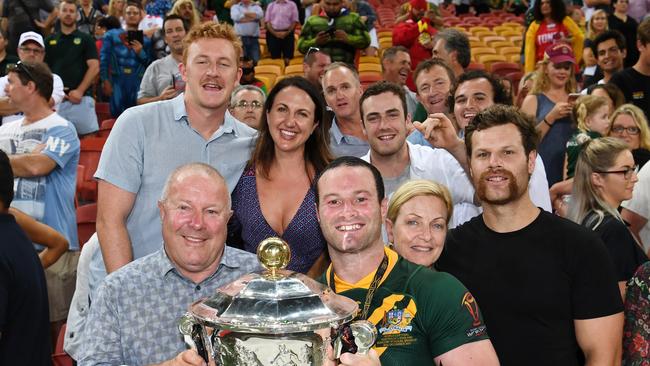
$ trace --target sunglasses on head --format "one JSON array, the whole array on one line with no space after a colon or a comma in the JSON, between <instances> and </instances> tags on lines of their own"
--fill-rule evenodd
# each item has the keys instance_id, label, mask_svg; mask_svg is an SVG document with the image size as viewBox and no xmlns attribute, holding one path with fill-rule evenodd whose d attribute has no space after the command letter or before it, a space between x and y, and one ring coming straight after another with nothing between
<instances>
[{"instance_id":1,"label":"sunglasses on head","mask_svg":"<svg viewBox=\"0 0 650 366\"><path fill-rule=\"evenodd\" d=\"M26 75L31 81L34 81L35 79L30 70L30 66L27 65L21 61L17 61L14 65L10 65L6 68L8 72L13 72L22 73Z\"/></svg>"}]
</instances>

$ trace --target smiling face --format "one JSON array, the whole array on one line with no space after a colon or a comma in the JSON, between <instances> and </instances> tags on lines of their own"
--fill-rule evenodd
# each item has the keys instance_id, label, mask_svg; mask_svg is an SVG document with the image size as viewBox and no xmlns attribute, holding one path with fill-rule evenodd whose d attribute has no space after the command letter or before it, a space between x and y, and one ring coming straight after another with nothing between
<instances>
[{"instance_id":1,"label":"smiling face","mask_svg":"<svg viewBox=\"0 0 650 366\"><path fill-rule=\"evenodd\" d=\"M446 70L441 66L437 65L428 70L424 70L419 73L415 81L417 92L417 100L422 103L428 114L437 113L442 113L447 112L448 107L447 102L450 93L451 81Z\"/></svg>"},{"instance_id":2,"label":"smiling face","mask_svg":"<svg viewBox=\"0 0 650 366\"><path fill-rule=\"evenodd\" d=\"M219 263L218 259L223 252L227 231L227 223L232 213L228 206L228 190L223 181L217 181L212 177L199 173L190 172L182 174L171 184L166 199L158 204L162 222L162 232L165 250L168 256L182 274L191 279L196 275L216 270Z\"/></svg>"},{"instance_id":3,"label":"smiling face","mask_svg":"<svg viewBox=\"0 0 650 366\"><path fill-rule=\"evenodd\" d=\"M486 78L478 78L469 80L459 84L455 92L454 99L454 113L457 122L460 128L464 129L478 113L494 104L494 92L491 84Z\"/></svg>"},{"instance_id":4,"label":"smiling face","mask_svg":"<svg viewBox=\"0 0 650 366\"><path fill-rule=\"evenodd\" d=\"M602 70L609 73L613 73L623 68L623 61L626 55L626 50L619 49L614 39L610 39L605 41L598 44L597 49L597 54L596 56L598 64Z\"/></svg>"},{"instance_id":5,"label":"smiling face","mask_svg":"<svg viewBox=\"0 0 650 366\"><path fill-rule=\"evenodd\" d=\"M405 85L406 81L411 70L411 58L409 54L405 52L399 51L390 59L385 59L383 63L383 72L384 80L393 82L399 85Z\"/></svg>"},{"instance_id":6,"label":"smiling face","mask_svg":"<svg viewBox=\"0 0 650 366\"><path fill-rule=\"evenodd\" d=\"M408 132L406 127L407 123L401 101L399 97L391 92L385 92L380 94L368 97L363 101L363 120L364 132L367 138L373 155L377 155L385 157L392 156L404 151L407 147L405 143Z\"/></svg>"},{"instance_id":7,"label":"smiling face","mask_svg":"<svg viewBox=\"0 0 650 366\"><path fill-rule=\"evenodd\" d=\"M616 137L623 140L627 144L629 149L638 149L640 146L640 130L634 119L631 115L622 113L617 115L611 126L610 136ZM630 133L630 129L636 132L637 133Z\"/></svg>"},{"instance_id":8,"label":"smiling face","mask_svg":"<svg viewBox=\"0 0 650 366\"><path fill-rule=\"evenodd\" d=\"M290 86L277 93L270 110L267 114L267 118L269 131L274 142L276 151L287 152L299 151L303 153L306 142L317 126L315 122L315 104L306 92L296 87Z\"/></svg>"},{"instance_id":9,"label":"smiling face","mask_svg":"<svg viewBox=\"0 0 650 366\"><path fill-rule=\"evenodd\" d=\"M359 114L359 102L363 91L351 70L344 67L338 67L326 73L323 77L323 88L326 101L328 105L339 119L351 119L358 118Z\"/></svg>"},{"instance_id":10,"label":"smiling face","mask_svg":"<svg viewBox=\"0 0 650 366\"><path fill-rule=\"evenodd\" d=\"M318 181L319 200L318 209L318 216L322 232L327 242L330 253L361 253L374 245L381 245L381 226L386 214L386 199L380 204L372 173L366 167L357 167L341 166L325 172Z\"/></svg>"},{"instance_id":11,"label":"smiling face","mask_svg":"<svg viewBox=\"0 0 650 366\"><path fill-rule=\"evenodd\" d=\"M574 65L570 62L566 62L555 64L549 61L546 68L546 73L549 78L550 82L553 86L560 87L564 87L572 76L571 69Z\"/></svg>"},{"instance_id":12,"label":"smiling face","mask_svg":"<svg viewBox=\"0 0 650 366\"><path fill-rule=\"evenodd\" d=\"M304 77L315 85L321 86L321 80L327 66L331 64L331 59L329 55L325 53L321 52L314 52L314 60L311 65L303 63Z\"/></svg>"},{"instance_id":13,"label":"smiling face","mask_svg":"<svg viewBox=\"0 0 650 366\"><path fill-rule=\"evenodd\" d=\"M592 31L598 33L605 31L608 25L606 13L602 12L598 12L597 14L594 14L590 20Z\"/></svg>"},{"instance_id":14,"label":"smiling face","mask_svg":"<svg viewBox=\"0 0 650 366\"><path fill-rule=\"evenodd\" d=\"M186 101L200 108L206 109L225 108L228 104L231 93L241 76L241 71L234 46L229 40L217 38L215 39L201 38L189 45L186 62L179 64L179 69L186 84L186 90L185 97Z\"/></svg>"},{"instance_id":15,"label":"smiling face","mask_svg":"<svg viewBox=\"0 0 650 366\"><path fill-rule=\"evenodd\" d=\"M637 173L633 172L626 180L624 173L612 173L606 174L593 172L591 176L592 183L598 193L612 208L616 208L620 206L621 202L632 198L634 185L638 180ZM635 163L632 154L628 149L618 154L614 166L610 167L607 171L622 171L634 167Z\"/></svg>"},{"instance_id":16,"label":"smiling face","mask_svg":"<svg viewBox=\"0 0 650 366\"><path fill-rule=\"evenodd\" d=\"M471 175L479 198L484 204L499 205L504 205L518 200L526 193L530 176L534 168L535 154L532 150L527 156L523 147L521 134L514 124L506 124L475 131L472 136L472 149L470 163Z\"/></svg>"},{"instance_id":17,"label":"smiling face","mask_svg":"<svg viewBox=\"0 0 650 366\"><path fill-rule=\"evenodd\" d=\"M394 248L401 256L414 263L429 267L438 259L443 249L447 230L447 221L448 213L444 201L438 197L430 195L424 195L411 198L401 206L394 223L386 219L386 229L388 237Z\"/></svg>"}]
</instances>

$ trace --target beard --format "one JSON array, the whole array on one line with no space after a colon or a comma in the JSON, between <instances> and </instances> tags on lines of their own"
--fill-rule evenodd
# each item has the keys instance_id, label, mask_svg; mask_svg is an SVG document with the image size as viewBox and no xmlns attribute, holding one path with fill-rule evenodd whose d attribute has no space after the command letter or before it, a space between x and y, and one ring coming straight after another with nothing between
<instances>
[{"instance_id":1,"label":"beard","mask_svg":"<svg viewBox=\"0 0 650 366\"><path fill-rule=\"evenodd\" d=\"M513 173L505 169L499 169L491 170L489 169L482 173L480 176L477 188L477 197L483 202L495 205L504 205L517 200L524 194L525 190L520 187ZM487 176L493 174L500 174L508 178L507 192L505 195L501 194L494 194L494 192L488 191L487 182Z\"/></svg>"}]
</instances>

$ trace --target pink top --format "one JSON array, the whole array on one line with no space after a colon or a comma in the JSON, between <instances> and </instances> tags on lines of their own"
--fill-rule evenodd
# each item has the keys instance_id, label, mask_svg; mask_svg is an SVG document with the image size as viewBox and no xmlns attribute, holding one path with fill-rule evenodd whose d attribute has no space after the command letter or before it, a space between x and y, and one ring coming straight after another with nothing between
<instances>
[{"instance_id":1,"label":"pink top","mask_svg":"<svg viewBox=\"0 0 650 366\"><path fill-rule=\"evenodd\" d=\"M290 28L292 24L299 21L298 14L298 10L296 5L293 1L283 0L276 0L267 6L265 17L265 21L270 24L273 29L278 30L286 30Z\"/></svg>"}]
</instances>

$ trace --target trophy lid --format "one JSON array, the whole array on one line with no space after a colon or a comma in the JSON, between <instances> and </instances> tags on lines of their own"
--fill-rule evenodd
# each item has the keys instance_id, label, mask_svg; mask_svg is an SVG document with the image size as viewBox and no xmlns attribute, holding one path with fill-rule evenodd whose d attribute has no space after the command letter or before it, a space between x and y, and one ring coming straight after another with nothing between
<instances>
[{"instance_id":1,"label":"trophy lid","mask_svg":"<svg viewBox=\"0 0 650 366\"><path fill-rule=\"evenodd\" d=\"M257 254L259 260L265 271L247 274L229 284L218 289L215 295L197 301L190 306L190 314L204 325L221 329L249 333L272 334L281 334L312 331L351 321L359 309L355 301L335 293L328 287L317 282L305 275L284 269L290 260L290 250L288 244L281 239L273 237L266 239L259 244Z\"/></svg>"}]
</instances>

